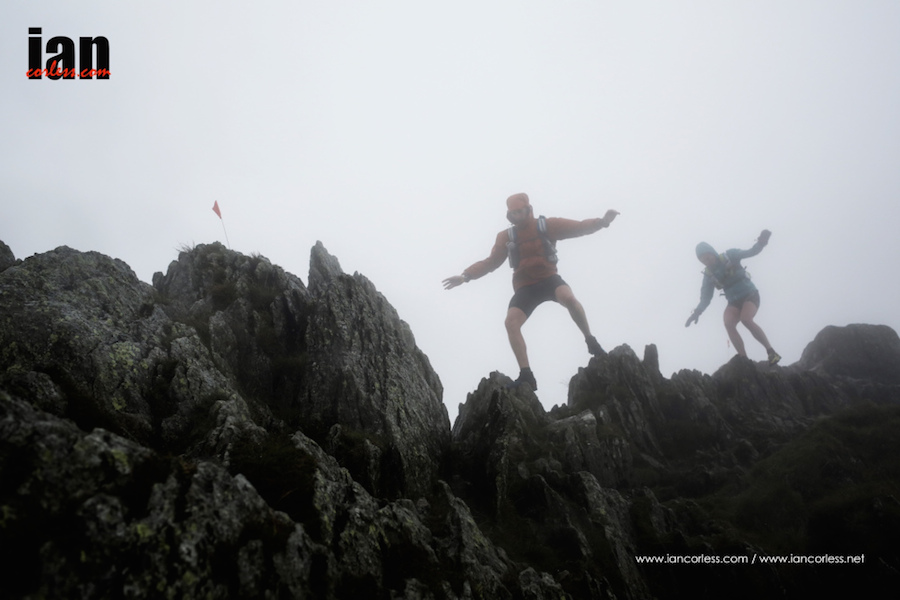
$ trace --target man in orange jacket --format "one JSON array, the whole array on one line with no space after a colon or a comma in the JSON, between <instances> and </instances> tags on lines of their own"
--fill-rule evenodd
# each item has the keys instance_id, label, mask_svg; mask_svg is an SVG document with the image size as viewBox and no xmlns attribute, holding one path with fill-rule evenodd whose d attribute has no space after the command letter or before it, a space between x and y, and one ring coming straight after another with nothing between
<instances>
[{"instance_id":1,"label":"man in orange jacket","mask_svg":"<svg viewBox=\"0 0 900 600\"><path fill-rule=\"evenodd\" d=\"M604 354L603 349L592 334L582 305L575 297L571 289L559 275L556 266L555 244L559 240L587 235L609 226L619 213L609 209L604 217L579 221L557 218L535 219L527 194L519 193L507 198L507 217L513 226L499 233L489 257L470 266L460 274L443 280L445 289L451 289L495 270L509 257L513 272L514 294L510 302L505 322L511 346L521 371L515 384L527 383L535 391L537 384L529 365L526 346L521 328L537 306L548 300L556 301L568 309L570 315L585 337L589 352L594 355Z\"/></svg>"}]
</instances>

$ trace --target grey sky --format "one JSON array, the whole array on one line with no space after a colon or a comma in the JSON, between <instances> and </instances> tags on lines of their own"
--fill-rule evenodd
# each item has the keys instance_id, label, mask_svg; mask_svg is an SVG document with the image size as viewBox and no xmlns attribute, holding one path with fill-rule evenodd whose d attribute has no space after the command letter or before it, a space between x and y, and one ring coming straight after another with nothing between
<instances>
[{"instance_id":1,"label":"grey sky","mask_svg":"<svg viewBox=\"0 0 900 600\"><path fill-rule=\"evenodd\" d=\"M218 200L233 250L260 253L306 281L310 246L320 239L346 270L369 277L409 324L443 382L451 420L468 392L492 370L517 374L502 324L512 285L508 267L450 292L440 282L487 255L497 232L506 227L504 198L526 191L537 213L583 220L616 208L622 214L608 230L560 244L560 271L584 305L596 335L607 350L627 342L640 356L646 344L657 343L664 375L688 367L711 373L732 356L721 321L724 300L717 296L696 327L683 327L698 299L702 267L693 252L702 239L719 249L751 247L763 227L774 232L768 248L745 263L762 294L758 321L789 365L824 325L881 322L899 330L900 283L895 263L900 253L900 3L892 1L504 2L81 2L5 1L0 8L0 236L20 258L64 245L122 258L146 281L167 267L180 246L225 239L211 205ZM578 332L561 306L541 306L524 329L544 406L565 402L568 379L590 359ZM43 39L102 35L110 39L110 81L30 81L26 78L28 27L42 27ZM750 357L760 360L765 352L744 332Z\"/></svg>"}]
</instances>

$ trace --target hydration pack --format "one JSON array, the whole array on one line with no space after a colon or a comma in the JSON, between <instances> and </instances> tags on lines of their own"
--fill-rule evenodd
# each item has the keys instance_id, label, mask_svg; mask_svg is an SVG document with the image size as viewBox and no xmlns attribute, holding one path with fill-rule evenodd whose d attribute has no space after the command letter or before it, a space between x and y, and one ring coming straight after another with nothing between
<instances>
[{"instance_id":1,"label":"hydration pack","mask_svg":"<svg viewBox=\"0 0 900 600\"><path fill-rule=\"evenodd\" d=\"M546 216L540 215L537 220L537 230L542 242L545 259L552 264L557 263L558 257L555 245L549 238L547 228ZM514 269L518 266L520 259L516 237L515 225L508 228L508 238L507 247L510 267Z\"/></svg>"},{"instance_id":2,"label":"hydration pack","mask_svg":"<svg viewBox=\"0 0 900 600\"><path fill-rule=\"evenodd\" d=\"M730 260L725 252L719 255L719 261L723 268L714 270L708 267L702 272L712 278L716 289L723 289L726 285L730 285L744 278L750 279L750 275L745 268L737 263ZM716 275L716 270L720 272L721 278Z\"/></svg>"}]
</instances>

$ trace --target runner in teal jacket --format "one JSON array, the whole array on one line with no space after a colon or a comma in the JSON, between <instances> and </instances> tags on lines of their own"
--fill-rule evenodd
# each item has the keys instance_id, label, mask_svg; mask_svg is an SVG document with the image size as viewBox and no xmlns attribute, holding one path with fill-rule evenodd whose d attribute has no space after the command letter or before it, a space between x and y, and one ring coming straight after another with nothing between
<instances>
[{"instance_id":1,"label":"runner in teal jacket","mask_svg":"<svg viewBox=\"0 0 900 600\"><path fill-rule=\"evenodd\" d=\"M722 289L728 303L723 316L725 327L731 341L739 355L747 357L743 341L737 330L737 324L742 323L767 350L769 364L775 365L781 358L771 346L761 327L755 323L754 318L760 306L760 294L741 264L742 259L757 255L767 244L771 233L767 230L763 230L754 246L748 250L730 249L722 254L717 254L711 245L705 242L698 244L696 248L697 257L706 267L702 284L700 302L686 322L685 327L698 321L700 315L710 303L716 288Z\"/></svg>"}]
</instances>

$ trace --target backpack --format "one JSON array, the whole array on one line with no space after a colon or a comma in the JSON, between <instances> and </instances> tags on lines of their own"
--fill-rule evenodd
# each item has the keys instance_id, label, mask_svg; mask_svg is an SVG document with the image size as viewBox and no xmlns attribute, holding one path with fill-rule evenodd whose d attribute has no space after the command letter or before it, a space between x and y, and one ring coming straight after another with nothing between
<instances>
[{"instance_id":1,"label":"backpack","mask_svg":"<svg viewBox=\"0 0 900 600\"><path fill-rule=\"evenodd\" d=\"M558 257L555 245L550 239L548 235L546 216L540 215L537 221L537 229L543 245L545 259L552 264L558 263ZM507 247L510 267L514 269L518 266L520 259L518 249L518 244L516 237L515 226L508 227L508 238Z\"/></svg>"},{"instance_id":2,"label":"backpack","mask_svg":"<svg viewBox=\"0 0 900 600\"><path fill-rule=\"evenodd\" d=\"M716 289L723 289L726 284L731 284L741 279L745 278L749 279L750 275L746 268L735 262L732 262L725 252L719 255L720 262L724 267L724 271L721 279L716 276L715 272L708 267L704 269L703 274L713 279Z\"/></svg>"}]
</instances>

